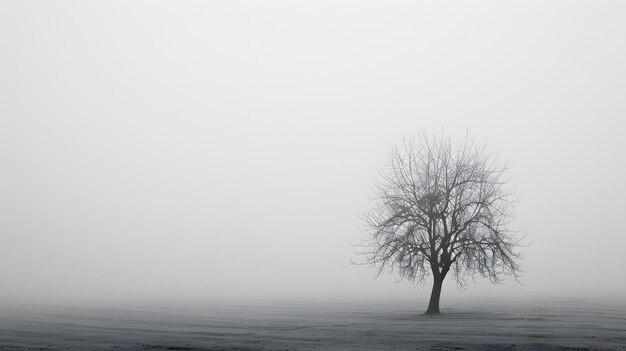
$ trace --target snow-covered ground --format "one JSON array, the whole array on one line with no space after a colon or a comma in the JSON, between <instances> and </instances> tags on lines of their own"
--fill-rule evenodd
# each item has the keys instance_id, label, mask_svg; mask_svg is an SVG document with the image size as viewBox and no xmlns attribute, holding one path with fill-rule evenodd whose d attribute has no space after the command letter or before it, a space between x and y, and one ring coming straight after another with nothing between
<instances>
[{"instance_id":1,"label":"snow-covered ground","mask_svg":"<svg viewBox=\"0 0 626 351\"><path fill-rule=\"evenodd\" d=\"M166 305L135 307L68 307L0 305L0 350L26 349L105 350L133 349L168 350L246 350L250 349L309 350L315 349L360 350L372 349L401 350L626 350L626 301L590 299L560 299L520 300L442 301L442 316L422 316L421 312L424 307L405 303L355 303L253 304L209 303L181 306Z\"/></svg>"}]
</instances>

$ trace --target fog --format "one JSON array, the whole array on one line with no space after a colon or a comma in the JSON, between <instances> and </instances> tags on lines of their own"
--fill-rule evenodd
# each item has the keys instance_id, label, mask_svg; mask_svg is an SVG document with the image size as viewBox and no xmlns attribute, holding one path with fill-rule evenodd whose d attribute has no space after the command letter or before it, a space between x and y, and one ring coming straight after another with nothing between
<instances>
[{"instance_id":1,"label":"fog","mask_svg":"<svg viewBox=\"0 0 626 351\"><path fill-rule=\"evenodd\" d=\"M376 269L355 265L354 245L366 237L358 215L369 208L370 184L394 144L423 130L470 136L509 163L511 185L517 188L516 225L527 235L522 286L513 280L496 286L481 280L460 292L449 278L443 296L617 296L626 294L623 216L626 172L626 99L625 3L604 1L504 2L234 1L208 2L121 1L65 2L2 1L0 11L0 301L121 300L174 299L299 300L428 299L430 284L416 286L393 275L373 279Z\"/></svg>"}]
</instances>

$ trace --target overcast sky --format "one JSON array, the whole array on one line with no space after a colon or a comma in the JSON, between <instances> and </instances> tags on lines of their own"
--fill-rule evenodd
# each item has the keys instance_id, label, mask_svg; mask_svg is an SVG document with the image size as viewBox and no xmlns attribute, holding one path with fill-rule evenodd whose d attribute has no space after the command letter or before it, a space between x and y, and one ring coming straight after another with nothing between
<instances>
[{"instance_id":1,"label":"overcast sky","mask_svg":"<svg viewBox=\"0 0 626 351\"><path fill-rule=\"evenodd\" d=\"M624 210L626 167L626 3L618 1L452 1L316 1L88 1L1 1L0 7L0 301L63 299L226 298L427 299L431 287L394 282L396 275L373 280L375 270L350 264L355 257L352 245L365 237L357 215L368 209L369 186L393 144L424 130L469 135L511 164L511 181L517 188L517 223L533 245L526 249L524 287L514 282L495 287L483 281L460 293L450 281L443 296L515 295L598 296L626 294Z\"/></svg>"}]
</instances>

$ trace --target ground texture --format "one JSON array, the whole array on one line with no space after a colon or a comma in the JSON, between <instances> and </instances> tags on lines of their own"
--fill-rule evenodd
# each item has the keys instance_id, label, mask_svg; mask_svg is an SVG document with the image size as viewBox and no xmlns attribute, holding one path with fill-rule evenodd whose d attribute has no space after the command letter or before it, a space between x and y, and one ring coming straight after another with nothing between
<instances>
[{"instance_id":1,"label":"ground texture","mask_svg":"<svg viewBox=\"0 0 626 351\"><path fill-rule=\"evenodd\" d=\"M315 350L435 350L445 351L468 350L626 350L626 302L553 299L544 301L482 302L456 303L442 309L442 314L437 316L422 316L417 306L406 304L356 303L256 304L210 303L181 306L165 305L136 307L66 307L1 305L0 310L0 350L34 349L39 350Z\"/></svg>"}]
</instances>

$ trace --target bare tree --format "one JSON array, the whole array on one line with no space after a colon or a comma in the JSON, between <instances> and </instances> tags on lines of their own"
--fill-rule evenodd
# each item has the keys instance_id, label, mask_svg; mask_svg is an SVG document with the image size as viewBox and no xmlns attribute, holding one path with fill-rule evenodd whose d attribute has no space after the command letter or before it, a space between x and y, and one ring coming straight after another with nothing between
<instances>
[{"instance_id":1,"label":"bare tree","mask_svg":"<svg viewBox=\"0 0 626 351\"><path fill-rule=\"evenodd\" d=\"M496 158L487 154L484 147L478 147L466 137L458 142L445 135L430 137L423 132L416 140L404 142L392 150L390 159L380 170L380 177L373 184L375 206L362 217L372 235L361 247L360 253L366 256L366 263L378 267L378 274L397 269L401 277L415 282L423 282L432 272L433 284L429 305L426 314L438 314L442 283L451 270L460 289L466 287L468 277L475 279L477 275L499 284L505 275L513 275L517 281L520 270L520 253L516 250L521 240L510 227L513 216L512 209L511 192L506 189L507 182L502 178L507 167Z\"/></svg>"}]
</instances>

